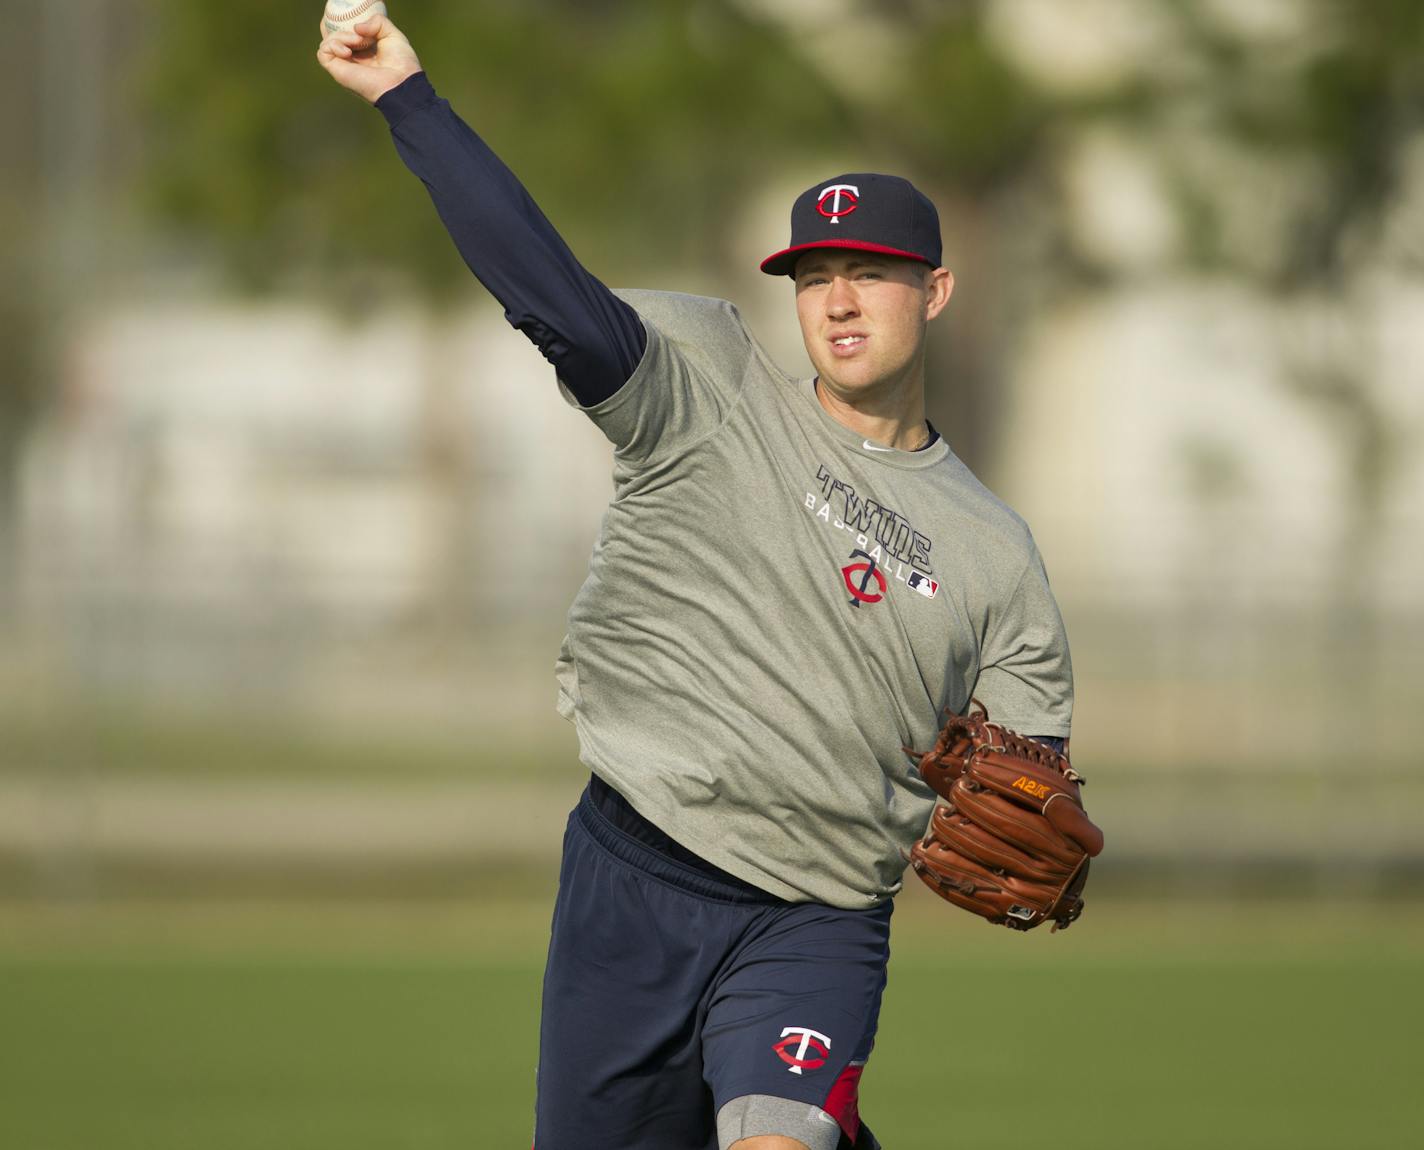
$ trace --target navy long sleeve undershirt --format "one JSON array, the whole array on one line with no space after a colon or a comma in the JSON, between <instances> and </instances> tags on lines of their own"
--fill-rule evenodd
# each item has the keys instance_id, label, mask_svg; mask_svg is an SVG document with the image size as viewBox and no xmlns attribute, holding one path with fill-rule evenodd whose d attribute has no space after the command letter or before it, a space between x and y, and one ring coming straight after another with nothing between
<instances>
[{"instance_id":1,"label":"navy long sleeve undershirt","mask_svg":"<svg viewBox=\"0 0 1424 1150\"><path fill-rule=\"evenodd\" d=\"M440 216L470 270L503 307L507 321L535 343L581 405L589 407L613 395L634 372L646 347L646 334L637 313L584 268L514 174L436 92L422 71L385 94L375 103L389 124L400 157L426 186Z\"/></svg>"}]
</instances>

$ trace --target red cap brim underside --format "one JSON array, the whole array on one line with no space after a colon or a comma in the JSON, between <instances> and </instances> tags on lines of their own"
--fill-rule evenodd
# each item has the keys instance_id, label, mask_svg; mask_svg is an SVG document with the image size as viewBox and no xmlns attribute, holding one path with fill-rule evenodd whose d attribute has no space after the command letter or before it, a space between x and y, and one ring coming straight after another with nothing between
<instances>
[{"instance_id":1,"label":"red cap brim underside","mask_svg":"<svg viewBox=\"0 0 1424 1150\"><path fill-rule=\"evenodd\" d=\"M856 240L824 240L783 249L766 258L760 265L760 271L772 275L793 275L797 260L802 253L813 250L829 248L858 250L906 258L929 264L929 260L919 254L887 246Z\"/></svg>"}]
</instances>

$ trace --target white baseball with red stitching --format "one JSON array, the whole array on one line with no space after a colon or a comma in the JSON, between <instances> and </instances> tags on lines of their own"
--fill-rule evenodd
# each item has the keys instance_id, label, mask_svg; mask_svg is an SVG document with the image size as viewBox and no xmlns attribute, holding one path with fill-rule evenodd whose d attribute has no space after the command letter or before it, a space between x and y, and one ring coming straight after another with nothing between
<instances>
[{"instance_id":1,"label":"white baseball with red stitching","mask_svg":"<svg viewBox=\"0 0 1424 1150\"><path fill-rule=\"evenodd\" d=\"M351 30L354 25L372 19L375 15L386 15L386 4L381 0L327 0L323 17L323 24L328 35Z\"/></svg>"}]
</instances>

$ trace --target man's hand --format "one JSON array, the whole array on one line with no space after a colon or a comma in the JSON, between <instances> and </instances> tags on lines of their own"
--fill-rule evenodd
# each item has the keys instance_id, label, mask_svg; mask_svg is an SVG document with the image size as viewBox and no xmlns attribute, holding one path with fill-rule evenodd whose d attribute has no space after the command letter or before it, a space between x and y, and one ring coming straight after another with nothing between
<instances>
[{"instance_id":1,"label":"man's hand","mask_svg":"<svg viewBox=\"0 0 1424 1150\"><path fill-rule=\"evenodd\" d=\"M418 59L405 35L385 16L377 15L348 31L324 37L317 52L318 61L338 83L373 104L383 95L422 69Z\"/></svg>"}]
</instances>

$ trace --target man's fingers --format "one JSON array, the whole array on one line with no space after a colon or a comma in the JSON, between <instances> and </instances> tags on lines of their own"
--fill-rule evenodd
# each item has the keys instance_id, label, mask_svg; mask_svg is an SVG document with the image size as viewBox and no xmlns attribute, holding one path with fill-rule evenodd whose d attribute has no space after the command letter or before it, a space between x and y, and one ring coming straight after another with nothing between
<instances>
[{"instance_id":1,"label":"man's fingers","mask_svg":"<svg viewBox=\"0 0 1424 1150\"><path fill-rule=\"evenodd\" d=\"M369 19L345 29L328 29L324 19L319 20L318 24L323 43L335 40L352 47L368 44L389 35L396 29L385 18L378 14Z\"/></svg>"},{"instance_id":2,"label":"man's fingers","mask_svg":"<svg viewBox=\"0 0 1424 1150\"><path fill-rule=\"evenodd\" d=\"M394 26L382 15L378 13L352 26L354 30L360 32L366 39L380 39L394 31Z\"/></svg>"},{"instance_id":3,"label":"man's fingers","mask_svg":"<svg viewBox=\"0 0 1424 1150\"><path fill-rule=\"evenodd\" d=\"M323 40L318 49L317 55L319 60L324 60L334 58L348 58L352 56L352 48L334 36Z\"/></svg>"},{"instance_id":4,"label":"man's fingers","mask_svg":"<svg viewBox=\"0 0 1424 1150\"><path fill-rule=\"evenodd\" d=\"M356 51L370 46L372 37L360 34L354 30L345 30L331 33L324 38L318 50L319 57L324 51L327 55L351 58Z\"/></svg>"},{"instance_id":5,"label":"man's fingers","mask_svg":"<svg viewBox=\"0 0 1424 1150\"><path fill-rule=\"evenodd\" d=\"M317 54L318 63L339 83L373 104L386 92L420 70L420 65L406 37L391 21L382 15L376 15L355 25L335 31L324 28Z\"/></svg>"}]
</instances>

